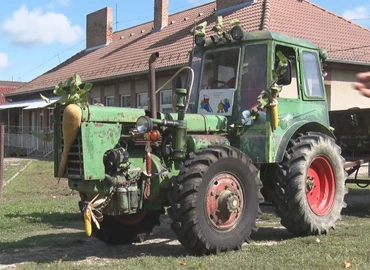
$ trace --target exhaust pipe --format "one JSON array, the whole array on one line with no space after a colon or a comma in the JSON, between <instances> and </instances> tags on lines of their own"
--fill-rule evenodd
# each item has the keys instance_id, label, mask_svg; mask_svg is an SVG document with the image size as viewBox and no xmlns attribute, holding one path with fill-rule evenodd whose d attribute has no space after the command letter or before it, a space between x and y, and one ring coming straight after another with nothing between
<instances>
[{"instance_id":1,"label":"exhaust pipe","mask_svg":"<svg viewBox=\"0 0 370 270\"><path fill-rule=\"evenodd\" d=\"M150 86L148 95L150 98L150 102L151 118L156 119L157 119L157 108L156 93L155 70L155 62L158 57L159 57L159 53L157 52L156 52L152 54L149 59L149 80Z\"/></svg>"}]
</instances>

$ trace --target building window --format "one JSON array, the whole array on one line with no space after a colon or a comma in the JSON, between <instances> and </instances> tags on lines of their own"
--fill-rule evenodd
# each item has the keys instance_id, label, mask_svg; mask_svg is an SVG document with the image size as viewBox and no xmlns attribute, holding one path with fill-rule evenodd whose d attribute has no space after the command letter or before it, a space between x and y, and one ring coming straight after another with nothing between
<instances>
[{"instance_id":1,"label":"building window","mask_svg":"<svg viewBox=\"0 0 370 270\"><path fill-rule=\"evenodd\" d=\"M92 106L93 105L99 103L100 103L100 98L92 98L91 101Z\"/></svg>"},{"instance_id":2,"label":"building window","mask_svg":"<svg viewBox=\"0 0 370 270\"><path fill-rule=\"evenodd\" d=\"M50 111L49 109L49 116L48 120L49 120L48 126L50 131L52 131L54 127L53 111Z\"/></svg>"},{"instance_id":3,"label":"building window","mask_svg":"<svg viewBox=\"0 0 370 270\"><path fill-rule=\"evenodd\" d=\"M121 98L121 107L131 107L130 104L130 95L122 95Z\"/></svg>"},{"instance_id":4,"label":"building window","mask_svg":"<svg viewBox=\"0 0 370 270\"><path fill-rule=\"evenodd\" d=\"M146 93L139 93L141 94L137 94L137 106L138 108L142 108L146 110L148 109L148 105L149 101L147 101L148 99L148 94Z\"/></svg>"},{"instance_id":5,"label":"building window","mask_svg":"<svg viewBox=\"0 0 370 270\"><path fill-rule=\"evenodd\" d=\"M160 111L163 113L172 113L172 90L165 90L160 93Z\"/></svg>"},{"instance_id":6,"label":"building window","mask_svg":"<svg viewBox=\"0 0 370 270\"><path fill-rule=\"evenodd\" d=\"M106 99L106 104L104 105L109 106L114 106L114 96L107 96Z\"/></svg>"}]
</instances>

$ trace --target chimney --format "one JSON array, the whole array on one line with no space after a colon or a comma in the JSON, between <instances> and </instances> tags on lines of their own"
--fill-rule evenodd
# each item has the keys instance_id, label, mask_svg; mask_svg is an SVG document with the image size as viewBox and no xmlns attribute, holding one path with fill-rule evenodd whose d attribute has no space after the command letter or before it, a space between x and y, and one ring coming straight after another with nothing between
<instances>
[{"instance_id":1,"label":"chimney","mask_svg":"<svg viewBox=\"0 0 370 270\"><path fill-rule=\"evenodd\" d=\"M112 42L113 38L112 25L112 18L113 20L112 12L112 8L107 7L92 13L88 14L86 18L86 49L95 48L99 46L104 46Z\"/></svg>"},{"instance_id":2,"label":"chimney","mask_svg":"<svg viewBox=\"0 0 370 270\"><path fill-rule=\"evenodd\" d=\"M255 3L258 0L216 0L217 10L217 12L227 9L234 10L242 8L246 6L248 6Z\"/></svg>"},{"instance_id":3,"label":"chimney","mask_svg":"<svg viewBox=\"0 0 370 270\"><path fill-rule=\"evenodd\" d=\"M168 0L154 0L154 31L158 31L162 29L168 25Z\"/></svg>"}]
</instances>

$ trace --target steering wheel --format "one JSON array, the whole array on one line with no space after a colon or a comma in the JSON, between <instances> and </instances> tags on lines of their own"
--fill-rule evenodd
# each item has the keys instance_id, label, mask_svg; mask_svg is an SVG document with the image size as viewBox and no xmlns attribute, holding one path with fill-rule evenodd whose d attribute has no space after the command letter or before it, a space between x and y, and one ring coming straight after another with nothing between
<instances>
[{"instance_id":1,"label":"steering wheel","mask_svg":"<svg viewBox=\"0 0 370 270\"><path fill-rule=\"evenodd\" d=\"M208 88L219 88L225 85L229 86L227 85L229 84L225 81L217 80L209 80L208 84ZM219 85L220 84L222 85Z\"/></svg>"}]
</instances>

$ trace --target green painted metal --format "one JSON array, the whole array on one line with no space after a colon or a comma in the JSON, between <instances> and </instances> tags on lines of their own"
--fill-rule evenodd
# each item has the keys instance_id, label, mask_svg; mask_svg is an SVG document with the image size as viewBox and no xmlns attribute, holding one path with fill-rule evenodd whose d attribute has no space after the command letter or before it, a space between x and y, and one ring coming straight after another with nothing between
<instances>
[{"instance_id":1,"label":"green painted metal","mask_svg":"<svg viewBox=\"0 0 370 270\"><path fill-rule=\"evenodd\" d=\"M82 120L84 122L105 122L136 123L137 118L145 115L145 109L128 108L100 106L91 105L83 109L83 113Z\"/></svg>"},{"instance_id":2,"label":"green painted metal","mask_svg":"<svg viewBox=\"0 0 370 270\"><path fill-rule=\"evenodd\" d=\"M187 133L205 133L222 132L222 131L226 133L228 128L228 121L227 117L218 115L212 115L192 114L186 114L184 119L187 123ZM178 115L173 113L169 114L165 114L161 113L161 119L172 120L178 120Z\"/></svg>"},{"instance_id":3,"label":"green painted metal","mask_svg":"<svg viewBox=\"0 0 370 270\"><path fill-rule=\"evenodd\" d=\"M89 123L83 122L81 125L81 130L83 157L84 179L89 180L101 180L105 178L105 168L103 162L103 157L105 152L115 147L119 143L121 132L121 124L95 123Z\"/></svg>"},{"instance_id":4,"label":"green painted metal","mask_svg":"<svg viewBox=\"0 0 370 270\"><path fill-rule=\"evenodd\" d=\"M99 193L101 197L104 197L111 193L113 189L112 187L106 184L106 182L102 181L82 181L79 179L68 179L68 183L69 187L73 190L77 190L78 191L86 194L88 198L92 199L94 197Z\"/></svg>"},{"instance_id":5,"label":"green painted metal","mask_svg":"<svg viewBox=\"0 0 370 270\"><path fill-rule=\"evenodd\" d=\"M300 64L297 68L297 91L300 96L296 99L278 98L279 126L274 131L271 124L272 116L269 108L266 113L266 120L264 124L245 126L241 124L242 107L240 90L242 86L241 76L236 83L234 107L231 116L204 114L185 114L186 94L185 89L176 89L177 99L176 105L178 112L169 114L159 113L159 119L153 119L163 137L168 136L170 140L170 154L166 155L160 145L163 141L151 146L149 150L144 138L139 134L133 135L133 129L138 118L145 115L145 109L89 106L84 109L81 130L83 165L84 176L77 179L69 179L69 186L74 189L86 194L90 200L97 192L106 197L113 189L112 184L105 181L105 169L103 161L104 153L118 146L124 147L129 155L129 166L128 171L130 175L140 174L140 178L130 185L134 195L137 189L140 197L125 196L125 192L129 193L129 187L113 197L105 212L112 215L126 213L134 213L136 209L126 211L132 204L136 207L151 210L161 209L167 202L167 191L172 188L172 179L178 175L181 164L188 156L190 152L196 151L203 147L214 144L232 145L245 153L256 163L275 163L281 161L289 141L297 132L316 131L333 136L329 128L328 110L325 97L311 99L304 96L304 79L302 73L302 67ZM312 42L283 35L269 31L247 32L242 42L229 42L207 46L196 51L214 50L219 47L241 47L240 60L238 70L240 75L242 70L246 46L256 44L265 44L267 48L267 82L266 89L272 82L272 72L276 45L289 45L297 52L298 62L302 62L300 58L303 50L319 53L318 49ZM56 172L62 147L61 128L61 117L56 109L55 118L55 169ZM151 151L152 161L152 175L146 175L146 151ZM150 181L150 192L144 196L144 189ZM172 125L166 125L164 120L172 121ZM142 139L136 141L137 136Z\"/></svg>"},{"instance_id":6,"label":"green painted metal","mask_svg":"<svg viewBox=\"0 0 370 270\"><path fill-rule=\"evenodd\" d=\"M186 140L187 150L188 153L196 151L203 147L206 147L213 144L214 145L220 144L223 145L230 145L230 141L224 136L216 135L188 135Z\"/></svg>"},{"instance_id":7,"label":"green painted metal","mask_svg":"<svg viewBox=\"0 0 370 270\"><path fill-rule=\"evenodd\" d=\"M243 40L244 41L251 42L251 43L263 40L269 40L277 42L279 42L291 45L296 47L300 47L317 50L318 48L315 44L307 40L285 35L272 31L267 30L263 30L261 31L257 31L247 32Z\"/></svg>"},{"instance_id":8,"label":"green painted metal","mask_svg":"<svg viewBox=\"0 0 370 270\"><path fill-rule=\"evenodd\" d=\"M271 42L273 41L288 44L297 47L305 48L309 49L318 50L318 47L313 43L307 40L286 35L278 33L274 31L264 30L259 31L254 31L246 32L244 37L241 42L246 43L246 42L250 44L255 43L262 42L266 41ZM240 44L240 41L234 41L232 40L226 43L222 42L216 44L212 42L206 42L207 46L204 48L195 46L194 51L202 51L205 49L216 47L227 46L231 44Z\"/></svg>"}]
</instances>

